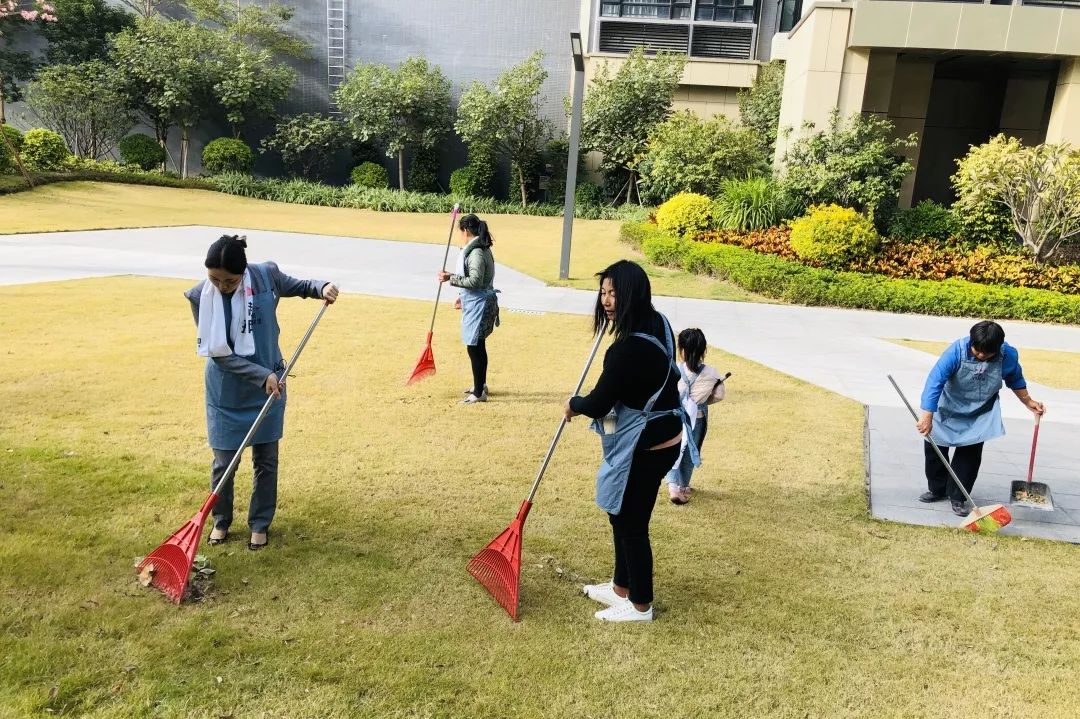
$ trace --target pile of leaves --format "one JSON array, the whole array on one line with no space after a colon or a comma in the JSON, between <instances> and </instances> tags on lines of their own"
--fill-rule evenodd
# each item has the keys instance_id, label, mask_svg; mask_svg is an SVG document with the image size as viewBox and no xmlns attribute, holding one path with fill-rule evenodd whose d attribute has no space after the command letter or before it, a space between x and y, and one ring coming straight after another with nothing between
<instances>
[{"instance_id":1,"label":"pile of leaves","mask_svg":"<svg viewBox=\"0 0 1080 719\"><path fill-rule=\"evenodd\" d=\"M189 580L182 599L183 603L199 602L208 597L213 584L212 578L216 571L208 557L203 554L197 554L194 559ZM138 573L138 582L145 587L150 587L156 570L155 565L151 561ZM134 565L137 570L143 562L144 557L137 557Z\"/></svg>"}]
</instances>

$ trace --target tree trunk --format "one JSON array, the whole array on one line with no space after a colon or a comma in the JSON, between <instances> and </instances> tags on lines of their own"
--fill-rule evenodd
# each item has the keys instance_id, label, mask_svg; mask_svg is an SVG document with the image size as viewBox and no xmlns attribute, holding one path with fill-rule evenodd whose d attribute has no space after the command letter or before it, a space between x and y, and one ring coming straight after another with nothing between
<instances>
[{"instance_id":1,"label":"tree trunk","mask_svg":"<svg viewBox=\"0 0 1080 719\"><path fill-rule=\"evenodd\" d=\"M167 159L168 157L167 138L168 128L155 124L155 132L159 145L164 152ZM167 167L166 160L163 160L159 168L159 170L163 173L167 171Z\"/></svg>"},{"instance_id":2,"label":"tree trunk","mask_svg":"<svg viewBox=\"0 0 1080 719\"><path fill-rule=\"evenodd\" d=\"M185 125L182 129L180 157L181 170L180 174L182 179L186 179L188 176L187 167L188 169L188 152L189 144L188 127Z\"/></svg>"},{"instance_id":3,"label":"tree trunk","mask_svg":"<svg viewBox=\"0 0 1080 719\"><path fill-rule=\"evenodd\" d=\"M405 190L404 153L404 149L401 149L398 154L399 189L400 190Z\"/></svg>"},{"instance_id":4,"label":"tree trunk","mask_svg":"<svg viewBox=\"0 0 1080 719\"><path fill-rule=\"evenodd\" d=\"M524 209L527 205L526 179L523 170L520 166L518 169L519 179L519 184L522 206Z\"/></svg>"},{"instance_id":5,"label":"tree trunk","mask_svg":"<svg viewBox=\"0 0 1080 719\"><path fill-rule=\"evenodd\" d=\"M0 72L0 126L6 123L5 101L4 94L4 76L2 72Z\"/></svg>"}]
</instances>

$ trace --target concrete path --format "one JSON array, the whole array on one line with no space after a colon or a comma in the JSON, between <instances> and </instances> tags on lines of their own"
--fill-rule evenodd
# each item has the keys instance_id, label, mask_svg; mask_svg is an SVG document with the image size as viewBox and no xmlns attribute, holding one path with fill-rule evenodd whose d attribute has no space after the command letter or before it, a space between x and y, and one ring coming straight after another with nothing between
<instances>
[{"instance_id":1,"label":"concrete path","mask_svg":"<svg viewBox=\"0 0 1080 719\"><path fill-rule=\"evenodd\" d=\"M885 374L892 374L914 403L935 356L888 342L891 337L948 342L966 334L974 320L852 310L660 297L655 302L676 327L701 326L711 344L870 406L869 416L871 505L874 516L924 524L956 523L951 515L942 516L941 505L909 505L900 499L922 492L920 445ZM210 241L227 230L195 226L183 227L0 236L0 285L125 274L197 279L203 276L201 261ZM444 246L249 230L250 260L274 259L291 275L331 278L347 292L422 300L433 298L433 269L441 262ZM1032 383L1031 394L1049 406L1040 441L1040 452L1048 457L1047 469L1080 465L1080 392L1051 389ZM590 315L596 293L550 286L499 264L496 285L502 292L499 300L504 308ZM1001 397L1011 436L986 446L984 479L996 473L1021 480L1013 465L1022 445L1030 441L1030 413L1006 390ZM1080 328L1003 321L1009 342L1020 348L1080 352ZM998 497L992 478L978 484L976 497ZM1059 491L1080 496L1080 487L1062 485ZM1080 541L1079 532L1058 538ZM1071 517L1067 498L1061 515ZM733 376L732 391L738 391L738 378Z\"/></svg>"}]
</instances>

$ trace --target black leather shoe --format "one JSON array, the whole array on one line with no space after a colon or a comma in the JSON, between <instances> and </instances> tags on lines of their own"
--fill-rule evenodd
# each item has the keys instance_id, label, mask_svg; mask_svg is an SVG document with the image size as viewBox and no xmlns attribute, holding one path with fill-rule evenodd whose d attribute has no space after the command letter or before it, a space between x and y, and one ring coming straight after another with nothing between
<instances>
[{"instance_id":1,"label":"black leather shoe","mask_svg":"<svg viewBox=\"0 0 1080 719\"><path fill-rule=\"evenodd\" d=\"M967 507L966 501L962 500L951 500L951 508L954 514L965 518L971 512Z\"/></svg>"},{"instance_id":2,"label":"black leather shoe","mask_svg":"<svg viewBox=\"0 0 1080 719\"><path fill-rule=\"evenodd\" d=\"M932 503L944 500L946 495L941 495L928 491L918 496L918 501L925 503Z\"/></svg>"}]
</instances>

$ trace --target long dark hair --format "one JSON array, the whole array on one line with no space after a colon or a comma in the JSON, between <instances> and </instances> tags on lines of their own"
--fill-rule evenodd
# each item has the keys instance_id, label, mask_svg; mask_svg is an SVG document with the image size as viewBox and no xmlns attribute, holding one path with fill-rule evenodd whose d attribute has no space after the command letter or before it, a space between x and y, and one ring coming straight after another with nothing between
<instances>
[{"instance_id":1,"label":"long dark hair","mask_svg":"<svg viewBox=\"0 0 1080 719\"><path fill-rule=\"evenodd\" d=\"M622 260L616 262L597 274L601 288L605 280L610 280L615 291L616 305L614 320L608 331L615 335L616 341L624 339L631 333L644 326L647 321L654 320L657 313L651 302L651 286L648 276L642 268L632 261ZM598 292L594 313L594 333L601 331L606 320L606 315Z\"/></svg>"},{"instance_id":2,"label":"long dark hair","mask_svg":"<svg viewBox=\"0 0 1080 719\"><path fill-rule=\"evenodd\" d=\"M204 265L208 269L223 269L230 273L237 275L243 274L247 267L246 248L246 236L230 235L223 235L209 247Z\"/></svg>"},{"instance_id":3,"label":"long dark hair","mask_svg":"<svg viewBox=\"0 0 1080 719\"><path fill-rule=\"evenodd\" d=\"M703 359L706 353L706 339L702 331L697 328L688 328L679 333L678 340L678 349L684 353L687 368L696 373L700 372L704 365Z\"/></svg>"},{"instance_id":4,"label":"long dark hair","mask_svg":"<svg viewBox=\"0 0 1080 719\"><path fill-rule=\"evenodd\" d=\"M468 214L461 217L459 221L459 229L463 230L467 232L478 239L478 244L482 247L491 247L494 243L494 239L489 231L487 223L474 214Z\"/></svg>"}]
</instances>

